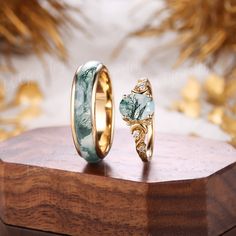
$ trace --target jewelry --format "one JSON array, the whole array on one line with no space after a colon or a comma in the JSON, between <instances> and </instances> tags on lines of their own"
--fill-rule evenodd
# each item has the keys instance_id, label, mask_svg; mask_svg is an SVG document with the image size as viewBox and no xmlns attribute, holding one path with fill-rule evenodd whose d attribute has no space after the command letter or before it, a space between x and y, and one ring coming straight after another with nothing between
<instances>
[{"instance_id":1,"label":"jewelry","mask_svg":"<svg viewBox=\"0 0 236 236\"><path fill-rule=\"evenodd\" d=\"M96 163L103 159L108 153L111 147L113 138L114 118L114 112L111 80L107 68L102 63L94 61L90 61L80 67L75 74L73 81L71 99L71 122L73 138L75 146L79 155L90 163Z\"/></svg>"},{"instance_id":2,"label":"jewelry","mask_svg":"<svg viewBox=\"0 0 236 236\"><path fill-rule=\"evenodd\" d=\"M136 146L136 150L142 161L146 162L150 161L153 154L154 132L154 103L152 95L152 90L150 82L148 79L140 79L134 88L129 95L124 95L120 103L120 107L119 108L124 120L131 127L131 131L134 138Z\"/></svg>"}]
</instances>

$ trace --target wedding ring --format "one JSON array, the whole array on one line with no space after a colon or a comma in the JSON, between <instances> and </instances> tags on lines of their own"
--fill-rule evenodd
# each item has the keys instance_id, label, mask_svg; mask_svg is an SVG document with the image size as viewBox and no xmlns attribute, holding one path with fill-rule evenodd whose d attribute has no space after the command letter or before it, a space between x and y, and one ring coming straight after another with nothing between
<instances>
[{"instance_id":1,"label":"wedding ring","mask_svg":"<svg viewBox=\"0 0 236 236\"><path fill-rule=\"evenodd\" d=\"M71 124L74 143L77 151L80 156L90 163L96 163L103 159L108 153L111 147L113 138L114 118L114 112L111 80L107 68L100 62L94 61L90 61L78 68L75 74L73 81L71 99Z\"/></svg>"},{"instance_id":2,"label":"wedding ring","mask_svg":"<svg viewBox=\"0 0 236 236\"><path fill-rule=\"evenodd\" d=\"M120 103L120 107L119 108L125 122L131 127L131 131L135 141L136 150L142 161L147 162L151 160L153 154L154 134L154 103L152 95L152 90L150 82L148 79L140 79L137 84L134 88L129 95L124 95Z\"/></svg>"}]
</instances>

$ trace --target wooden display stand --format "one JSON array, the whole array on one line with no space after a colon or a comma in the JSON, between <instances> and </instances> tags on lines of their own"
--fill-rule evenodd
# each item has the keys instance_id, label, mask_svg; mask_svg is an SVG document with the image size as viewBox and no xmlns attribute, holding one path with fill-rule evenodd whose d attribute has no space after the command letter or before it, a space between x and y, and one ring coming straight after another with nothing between
<instances>
[{"instance_id":1,"label":"wooden display stand","mask_svg":"<svg viewBox=\"0 0 236 236\"><path fill-rule=\"evenodd\" d=\"M89 165L81 158L77 154L73 144L69 127L53 127L34 130L0 144L0 236L14 235L53 235L50 233L89 236L122 235L194 235L198 236L211 235L236 235L236 149L225 143L201 138L162 134L158 134L155 141L155 154L150 164L143 164L135 152L134 143L128 129L116 131L113 147L106 159L98 165Z\"/></svg>"}]
</instances>

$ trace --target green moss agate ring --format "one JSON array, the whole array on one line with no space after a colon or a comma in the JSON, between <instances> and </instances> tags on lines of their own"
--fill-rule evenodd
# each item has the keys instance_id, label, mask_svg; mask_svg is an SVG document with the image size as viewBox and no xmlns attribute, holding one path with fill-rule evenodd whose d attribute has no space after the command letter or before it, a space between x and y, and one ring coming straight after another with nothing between
<instances>
[{"instance_id":1,"label":"green moss agate ring","mask_svg":"<svg viewBox=\"0 0 236 236\"><path fill-rule=\"evenodd\" d=\"M140 79L137 84L131 92L132 94L124 95L122 100L121 100L119 109L122 116L125 122L131 127L131 131L134 138L137 152L142 161L146 162L150 161L153 155L154 137L154 104L151 84L148 79Z\"/></svg>"},{"instance_id":2,"label":"green moss agate ring","mask_svg":"<svg viewBox=\"0 0 236 236\"><path fill-rule=\"evenodd\" d=\"M79 67L75 74L73 81L71 99L71 124L74 143L77 151L80 156L90 163L96 163L102 160L108 153L112 145L114 125L114 110L111 80L107 68L100 62L94 61L90 61Z\"/></svg>"}]
</instances>

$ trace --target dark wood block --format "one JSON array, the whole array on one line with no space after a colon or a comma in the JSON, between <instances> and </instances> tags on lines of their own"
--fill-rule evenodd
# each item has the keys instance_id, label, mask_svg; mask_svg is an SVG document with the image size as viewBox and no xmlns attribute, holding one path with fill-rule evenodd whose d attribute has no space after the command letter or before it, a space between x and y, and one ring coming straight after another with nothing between
<instances>
[{"instance_id":1,"label":"dark wood block","mask_svg":"<svg viewBox=\"0 0 236 236\"><path fill-rule=\"evenodd\" d=\"M151 164L143 164L135 152L133 140L128 130L118 130L115 136L113 148L104 161L98 165L88 165L83 159L79 158L74 148L69 127L55 127L34 130L0 144L0 216L4 224L8 224L32 229L52 232L60 234L85 235L196 235L220 235L235 230L236 223L236 150L226 143L199 138L176 135L158 134L155 143L156 152Z\"/></svg>"},{"instance_id":2,"label":"dark wood block","mask_svg":"<svg viewBox=\"0 0 236 236\"><path fill-rule=\"evenodd\" d=\"M48 232L36 230L28 229L26 228L9 225L7 225L0 220L0 235L3 236L59 236L59 234L56 234Z\"/></svg>"}]
</instances>

